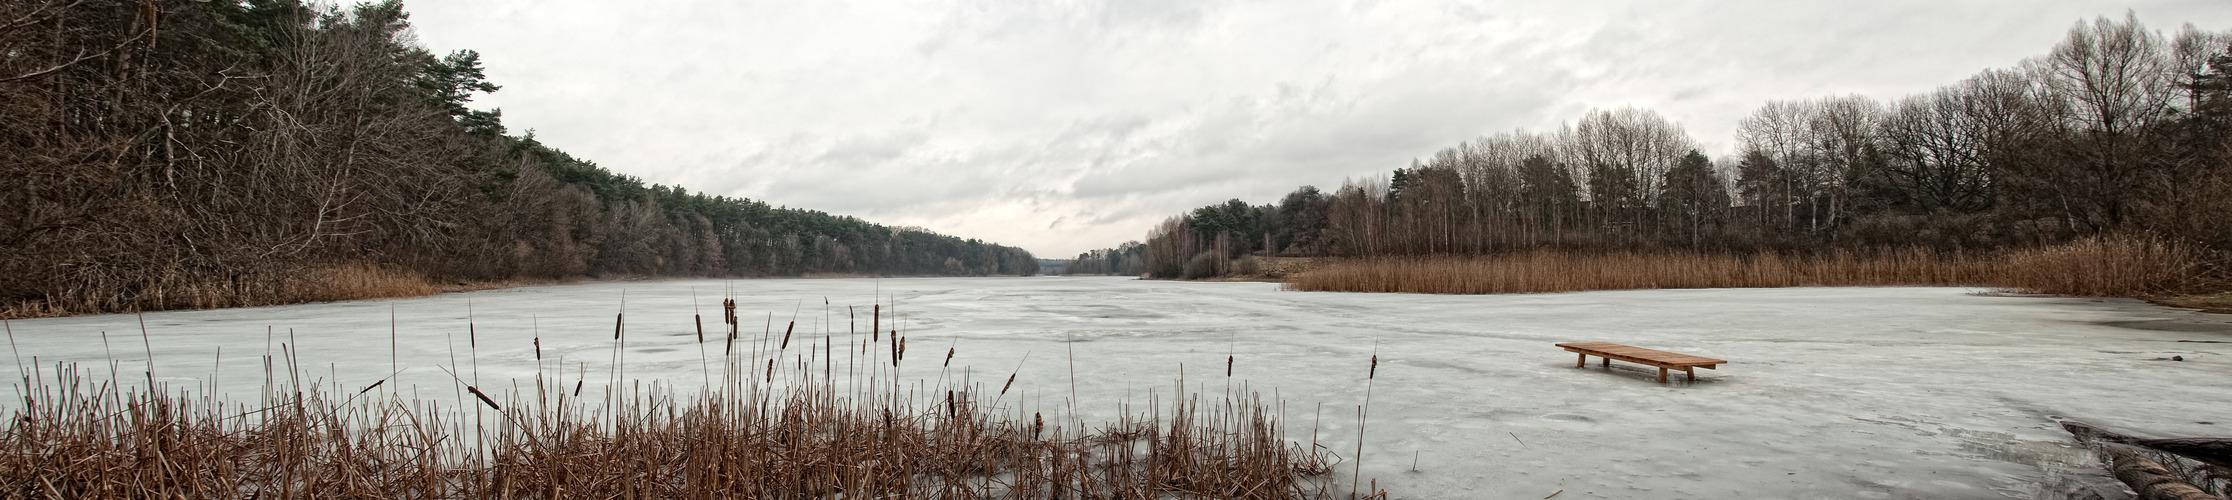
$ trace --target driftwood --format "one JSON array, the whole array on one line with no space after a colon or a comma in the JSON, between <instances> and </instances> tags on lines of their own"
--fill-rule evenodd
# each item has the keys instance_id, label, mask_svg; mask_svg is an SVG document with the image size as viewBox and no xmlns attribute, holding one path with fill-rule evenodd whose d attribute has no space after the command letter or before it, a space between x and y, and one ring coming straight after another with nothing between
<instances>
[{"instance_id":1,"label":"driftwood","mask_svg":"<svg viewBox=\"0 0 2232 500\"><path fill-rule=\"evenodd\" d=\"M2169 469L2162 464L2145 456L2138 448L2128 445L2104 442L2097 445L2107 459L2110 473L2137 493L2140 500L2224 500L2174 476Z\"/></svg>"},{"instance_id":2,"label":"driftwood","mask_svg":"<svg viewBox=\"0 0 2232 500\"><path fill-rule=\"evenodd\" d=\"M2227 467L2232 461L2232 438L2174 438L2162 439L2140 438L2113 432L2076 421L2063 421L2061 426L2080 441L2088 444L2101 453L2111 474L2137 493L2140 500L2223 500L2177 476L2165 465L2147 456L2140 446L2193 459L2217 467Z\"/></svg>"},{"instance_id":3,"label":"driftwood","mask_svg":"<svg viewBox=\"0 0 2232 500\"><path fill-rule=\"evenodd\" d=\"M2223 468L2232 469L2232 438L2170 438L2166 439L2144 439L2131 443L2137 445L2172 453Z\"/></svg>"},{"instance_id":4,"label":"driftwood","mask_svg":"<svg viewBox=\"0 0 2232 500\"><path fill-rule=\"evenodd\" d=\"M2134 445L2171 453L2219 467L2232 468L2232 438L2212 437L2170 438L2157 439L2141 438L2117 433L2075 421L2062 421L2062 427L2082 441L2093 441Z\"/></svg>"}]
</instances>

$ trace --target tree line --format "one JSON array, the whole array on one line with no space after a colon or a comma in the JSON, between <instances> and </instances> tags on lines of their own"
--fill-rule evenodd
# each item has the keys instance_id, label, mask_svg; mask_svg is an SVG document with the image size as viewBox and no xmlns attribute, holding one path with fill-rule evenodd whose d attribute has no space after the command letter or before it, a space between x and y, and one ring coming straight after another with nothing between
<instances>
[{"instance_id":1,"label":"tree line","mask_svg":"<svg viewBox=\"0 0 2232 500\"><path fill-rule=\"evenodd\" d=\"M1150 231L1144 253L1147 274L1170 279L1227 272L1231 260L1246 255L1364 256L1495 253L1526 249L1808 252L1825 249L1920 247L1952 252L2049 244L2091 235L2136 231L2189 242L2214 252L2220 273L2232 243L2232 94L2232 33L2211 33L2187 26L2171 35L2151 30L2129 15L2077 23L2051 51L2009 68L1991 69L1939 89L1886 102L1855 95L1768 102L1739 123L1736 154L1716 159L1703 154L1682 126L1649 109L1597 109L1556 130L1499 132L1448 147L1381 178L1348 181L1330 194L1306 185L1274 203L1255 206L1235 199L1172 217Z\"/></svg>"},{"instance_id":2,"label":"tree line","mask_svg":"<svg viewBox=\"0 0 2232 500\"><path fill-rule=\"evenodd\" d=\"M1112 248L1091 250L1080 254L1069 262L1062 270L1063 275L1102 275L1135 276L1143 274L1146 266L1145 245L1137 241L1129 241Z\"/></svg>"},{"instance_id":3,"label":"tree line","mask_svg":"<svg viewBox=\"0 0 2232 500\"><path fill-rule=\"evenodd\" d=\"M1026 275L1036 273L1036 260L1021 249L806 210L646 183L507 130L498 111L469 109L471 95L497 91L472 50L437 55L416 44L402 3L392 0L343 8L286 0L24 0L0 5L0 159L0 300L0 305L36 304L79 312L175 307L184 295L232 295L239 304L286 302L283 290L319 268L362 265L444 280L498 280L603 275L759 276L840 273L880 275Z\"/></svg>"}]
</instances>

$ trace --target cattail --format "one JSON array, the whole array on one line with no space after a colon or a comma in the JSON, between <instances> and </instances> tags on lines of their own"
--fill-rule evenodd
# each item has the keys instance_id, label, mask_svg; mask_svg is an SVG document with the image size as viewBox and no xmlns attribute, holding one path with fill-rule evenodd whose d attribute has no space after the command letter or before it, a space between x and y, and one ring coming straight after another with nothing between
<instances>
[{"instance_id":1,"label":"cattail","mask_svg":"<svg viewBox=\"0 0 2232 500\"><path fill-rule=\"evenodd\" d=\"M1232 376L1233 372L1234 360L1234 356L1228 355L1227 374L1228 378Z\"/></svg>"},{"instance_id":2,"label":"cattail","mask_svg":"<svg viewBox=\"0 0 2232 500\"><path fill-rule=\"evenodd\" d=\"M704 342L702 320L702 314L693 315L696 327L696 337L698 342L700 343Z\"/></svg>"},{"instance_id":3,"label":"cattail","mask_svg":"<svg viewBox=\"0 0 2232 500\"><path fill-rule=\"evenodd\" d=\"M1007 392L1012 385L1016 378L1016 374L1011 372L1011 375L1004 385L999 394L1002 396Z\"/></svg>"},{"instance_id":4,"label":"cattail","mask_svg":"<svg viewBox=\"0 0 2232 500\"><path fill-rule=\"evenodd\" d=\"M1044 422L1042 414L1038 413L1034 413L1033 439L1037 439L1041 435L1044 429Z\"/></svg>"},{"instance_id":5,"label":"cattail","mask_svg":"<svg viewBox=\"0 0 2232 500\"><path fill-rule=\"evenodd\" d=\"M616 340L620 339L622 330L622 321L624 317L624 313L616 314L615 331L614 339Z\"/></svg>"},{"instance_id":6,"label":"cattail","mask_svg":"<svg viewBox=\"0 0 2232 500\"><path fill-rule=\"evenodd\" d=\"M496 403L476 387L470 386L468 384L467 388L469 392L475 396L481 401L493 409L500 412L503 410Z\"/></svg>"},{"instance_id":7,"label":"cattail","mask_svg":"<svg viewBox=\"0 0 2232 500\"><path fill-rule=\"evenodd\" d=\"M787 349L787 345L791 338L795 325L795 320L787 325L785 334L780 344L779 349Z\"/></svg>"},{"instance_id":8,"label":"cattail","mask_svg":"<svg viewBox=\"0 0 2232 500\"><path fill-rule=\"evenodd\" d=\"M539 337L534 337L533 342L534 346L537 360L540 361L543 359L542 350L541 350Z\"/></svg>"},{"instance_id":9,"label":"cattail","mask_svg":"<svg viewBox=\"0 0 2232 500\"><path fill-rule=\"evenodd\" d=\"M946 356L944 362L942 366L946 367L950 367L950 363L953 358L955 354L955 348L949 348L948 354Z\"/></svg>"},{"instance_id":10,"label":"cattail","mask_svg":"<svg viewBox=\"0 0 2232 500\"><path fill-rule=\"evenodd\" d=\"M1371 358L1370 369L1368 373L1368 379L1376 378L1376 368L1378 363L1377 356L1373 355Z\"/></svg>"},{"instance_id":11,"label":"cattail","mask_svg":"<svg viewBox=\"0 0 2232 500\"><path fill-rule=\"evenodd\" d=\"M957 417L957 411L955 401L955 396L954 391L950 390L947 393L946 403L948 408L949 419Z\"/></svg>"},{"instance_id":12,"label":"cattail","mask_svg":"<svg viewBox=\"0 0 2232 500\"><path fill-rule=\"evenodd\" d=\"M583 387L583 380L577 380L577 384L573 391L573 396L578 398L580 394Z\"/></svg>"},{"instance_id":13,"label":"cattail","mask_svg":"<svg viewBox=\"0 0 2232 500\"><path fill-rule=\"evenodd\" d=\"M772 378L772 373L774 366L774 360L770 359L767 364L766 375L765 374L766 381L771 382Z\"/></svg>"}]
</instances>

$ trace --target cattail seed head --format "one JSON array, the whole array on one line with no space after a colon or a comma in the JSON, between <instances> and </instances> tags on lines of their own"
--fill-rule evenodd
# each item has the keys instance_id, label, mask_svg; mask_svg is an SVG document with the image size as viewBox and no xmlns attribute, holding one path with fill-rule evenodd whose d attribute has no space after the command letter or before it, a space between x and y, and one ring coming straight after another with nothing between
<instances>
[{"instance_id":1,"label":"cattail seed head","mask_svg":"<svg viewBox=\"0 0 2232 500\"><path fill-rule=\"evenodd\" d=\"M955 348L949 348L948 354L946 356L944 361L943 366L950 367L950 363L953 358L955 354Z\"/></svg>"},{"instance_id":2,"label":"cattail seed head","mask_svg":"<svg viewBox=\"0 0 2232 500\"><path fill-rule=\"evenodd\" d=\"M1012 385L1016 378L1017 374L1011 373L1011 375L1003 386L999 394L1003 396L1009 389Z\"/></svg>"},{"instance_id":3,"label":"cattail seed head","mask_svg":"<svg viewBox=\"0 0 2232 500\"><path fill-rule=\"evenodd\" d=\"M539 337L535 337L533 342L535 350L536 358L539 362L543 359L542 350L541 350Z\"/></svg>"},{"instance_id":4,"label":"cattail seed head","mask_svg":"<svg viewBox=\"0 0 2232 500\"><path fill-rule=\"evenodd\" d=\"M1234 356L1228 355L1227 374L1228 378L1232 376L1233 372L1234 360Z\"/></svg>"},{"instance_id":5,"label":"cattail seed head","mask_svg":"<svg viewBox=\"0 0 2232 500\"><path fill-rule=\"evenodd\" d=\"M1371 358L1370 369L1368 373L1368 379L1376 378L1376 369L1378 362L1377 356L1373 355Z\"/></svg>"},{"instance_id":6,"label":"cattail seed head","mask_svg":"<svg viewBox=\"0 0 2232 500\"><path fill-rule=\"evenodd\" d=\"M487 393L480 393L478 386L464 386L464 391L469 391L469 393L473 393L473 397L480 397L480 402L484 402L484 404L489 404L489 408L496 408L496 411L504 411L504 406L496 406L496 400L489 400Z\"/></svg>"}]
</instances>

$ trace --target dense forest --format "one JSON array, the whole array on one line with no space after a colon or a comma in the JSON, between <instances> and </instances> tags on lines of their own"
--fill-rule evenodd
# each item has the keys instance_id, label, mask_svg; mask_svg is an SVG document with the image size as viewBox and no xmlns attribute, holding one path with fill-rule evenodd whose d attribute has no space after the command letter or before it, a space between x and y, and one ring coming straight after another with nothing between
<instances>
[{"instance_id":1,"label":"dense forest","mask_svg":"<svg viewBox=\"0 0 2232 500\"><path fill-rule=\"evenodd\" d=\"M1349 181L1330 193L1306 185L1272 204L1252 205L1236 199L1173 217L1151 231L1144 250L1145 273L1164 278L1197 277L1227 272L1233 259L1250 255L1317 256L1489 255L1519 251L1796 253L1918 247L1946 253L2057 244L2095 235L2145 235L2205 249L2213 273L2225 273L2232 240L2232 36L2186 27L2170 35L2150 29L2128 16L2077 23L2050 52L2010 68L1991 69L1934 91L1885 102L1857 95L1768 102L1741 121L1732 157L1708 158L1681 126L1646 108L1596 109L1558 130L1501 132L1457 144L1381 178Z\"/></svg>"},{"instance_id":2,"label":"dense forest","mask_svg":"<svg viewBox=\"0 0 2232 500\"><path fill-rule=\"evenodd\" d=\"M265 304L318 299L364 282L495 281L583 276L757 276L832 273L875 275L1034 275L1036 260L1020 249L751 200L695 193L618 174L539 142L530 134L509 134L498 110L469 109L472 95L497 91L472 50L436 55L415 43L404 7L394 0L345 8L310 5L298 0L14 0L0 3L0 179L0 308L14 315Z\"/></svg>"}]
</instances>

